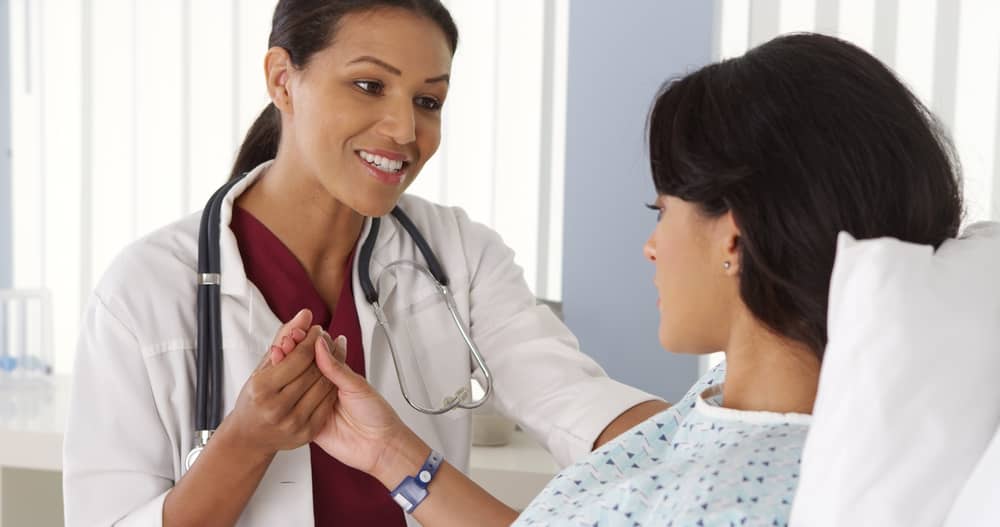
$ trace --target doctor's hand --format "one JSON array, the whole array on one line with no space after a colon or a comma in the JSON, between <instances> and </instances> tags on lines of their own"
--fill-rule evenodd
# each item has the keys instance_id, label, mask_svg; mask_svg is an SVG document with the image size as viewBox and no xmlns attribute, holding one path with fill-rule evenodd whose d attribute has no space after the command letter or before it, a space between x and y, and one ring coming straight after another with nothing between
<instances>
[{"instance_id":1,"label":"doctor's hand","mask_svg":"<svg viewBox=\"0 0 1000 527\"><path fill-rule=\"evenodd\" d=\"M320 372L315 363L315 351L318 339L323 332L319 326L312 326L289 352L285 352L275 365L275 351L273 347L242 388L233 410L220 426L230 438L249 450L267 454L296 448L310 442L329 419L337 396L333 384ZM311 322L311 313L307 316L300 313L291 323ZM291 328L296 337L301 336ZM279 330L279 341L282 334Z\"/></svg>"},{"instance_id":2,"label":"doctor's hand","mask_svg":"<svg viewBox=\"0 0 1000 527\"><path fill-rule=\"evenodd\" d=\"M312 318L312 314L310 310L306 309L302 309L290 320L279 329L268 352L268 356L272 365L276 365L282 360L299 344L303 341L311 324Z\"/></svg>"},{"instance_id":3,"label":"doctor's hand","mask_svg":"<svg viewBox=\"0 0 1000 527\"><path fill-rule=\"evenodd\" d=\"M334 341L326 333L317 345L315 362L326 378L336 385L337 397L333 412L313 441L330 455L346 465L370 474L381 480L385 477L384 484L394 479L399 467L394 465L400 460L394 455L401 450L429 452L429 448L405 425L391 406L364 378L353 371L343 360L347 344L346 337L340 336ZM407 466L401 470L408 471L413 469Z\"/></svg>"}]
</instances>

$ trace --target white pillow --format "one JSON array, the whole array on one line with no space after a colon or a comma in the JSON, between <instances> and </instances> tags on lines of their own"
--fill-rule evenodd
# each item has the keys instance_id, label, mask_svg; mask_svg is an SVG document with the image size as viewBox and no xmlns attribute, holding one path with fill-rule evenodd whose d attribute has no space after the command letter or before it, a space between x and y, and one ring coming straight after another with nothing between
<instances>
[{"instance_id":1,"label":"white pillow","mask_svg":"<svg viewBox=\"0 0 1000 527\"><path fill-rule=\"evenodd\" d=\"M1000 429L998 429L985 453L973 471L971 476L964 486L952 508L945 523L946 527L995 527L1000 524Z\"/></svg>"},{"instance_id":2,"label":"white pillow","mask_svg":"<svg viewBox=\"0 0 1000 527\"><path fill-rule=\"evenodd\" d=\"M832 278L828 318L828 339L811 429L803 451L801 480L791 515L792 524L812 527L854 525L903 526L941 526L954 500L984 451L1000 420L1000 224L974 224L961 239L946 241L935 254L932 248L887 238L859 241L841 232Z\"/></svg>"}]
</instances>

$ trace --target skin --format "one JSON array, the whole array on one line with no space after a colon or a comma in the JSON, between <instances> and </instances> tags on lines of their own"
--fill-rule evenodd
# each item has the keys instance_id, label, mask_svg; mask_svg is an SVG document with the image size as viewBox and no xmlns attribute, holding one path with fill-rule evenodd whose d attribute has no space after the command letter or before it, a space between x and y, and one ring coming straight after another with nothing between
<instances>
[{"instance_id":1,"label":"skin","mask_svg":"<svg viewBox=\"0 0 1000 527\"><path fill-rule=\"evenodd\" d=\"M331 311L336 308L347 262L359 238L365 217L387 214L440 145L441 107L447 96L452 54L442 31L431 21L404 10L380 9L344 16L333 44L313 55L306 64L296 68L285 49L271 48L265 56L265 75L269 96L281 113L282 133L275 161L261 178L237 199L236 204L251 213L284 243L303 267ZM347 347L311 325L312 314L304 310L280 329L268 354L242 389L234 411L227 415L192 469L169 491L164 504L163 525L234 525L277 451L298 448L314 440L336 456L357 448L361 456L373 459L384 455L382 437L410 436L392 426L352 428L352 414L336 405L339 392L354 398L350 408L366 414L364 406L382 398L342 388L335 390L329 376L320 373L316 356L342 367ZM628 410L608 425L596 444L601 444L667 406L653 400ZM406 160L398 182L379 180L358 154L362 150ZM512 511L493 499L487 517L508 518ZM441 471L462 484L473 484L450 466ZM473 493L484 501L488 496L480 489ZM351 436L351 430L363 430L363 436Z\"/></svg>"},{"instance_id":2,"label":"skin","mask_svg":"<svg viewBox=\"0 0 1000 527\"><path fill-rule=\"evenodd\" d=\"M752 316L739 294L740 253L739 248L740 230L730 212L716 218L709 218L695 205L672 196L659 196L654 207L660 212L657 225L644 246L644 255L655 267L654 283L659 294L658 305L660 314L659 339L663 348L679 353L704 354L725 350L727 371L723 392L724 406L735 409L810 414L815 400L820 364L819 357L805 346L774 333Z\"/></svg>"}]
</instances>

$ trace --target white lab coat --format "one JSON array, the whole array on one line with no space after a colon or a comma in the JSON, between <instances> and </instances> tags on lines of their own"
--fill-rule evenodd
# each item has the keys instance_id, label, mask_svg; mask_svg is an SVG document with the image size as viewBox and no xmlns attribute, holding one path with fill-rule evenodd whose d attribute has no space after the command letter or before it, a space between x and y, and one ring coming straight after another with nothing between
<instances>
[{"instance_id":1,"label":"white lab coat","mask_svg":"<svg viewBox=\"0 0 1000 527\"><path fill-rule=\"evenodd\" d=\"M64 447L64 494L67 525L161 525L163 499L184 473L184 459L194 442L197 235L200 214L195 214L135 242L118 256L95 289L83 317ZM609 379L597 364L579 351L576 339L546 307L537 306L511 253L494 231L469 220L461 209L440 206L406 195L399 202L434 249L448 275L459 310L495 377L494 408L521 424L565 465L584 456L607 423L629 407L654 397ZM247 377L259 363L281 324L245 272L235 237L229 227L233 202L265 169L265 163L230 190L221 213L221 300L224 352L224 413L230 412ZM418 435L462 471L469 467L471 413L460 409L435 418L412 410L403 400L384 338L375 338L375 317L360 288L356 257L353 272L353 291L362 333L367 377ZM238 522L240 526L313 525L313 503L309 447L278 452ZM463 345L447 345L439 327L419 323L409 326L414 338L426 340L434 353L419 358L437 378L424 381L458 387L467 377L471 363ZM387 263L402 259L423 261L410 237L394 220L384 219L377 238L371 264L373 278ZM380 283L387 310L410 310L414 317L420 317L419 305L392 306L392 284ZM366 222L358 246L366 237L371 222Z\"/></svg>"}]
</instances>

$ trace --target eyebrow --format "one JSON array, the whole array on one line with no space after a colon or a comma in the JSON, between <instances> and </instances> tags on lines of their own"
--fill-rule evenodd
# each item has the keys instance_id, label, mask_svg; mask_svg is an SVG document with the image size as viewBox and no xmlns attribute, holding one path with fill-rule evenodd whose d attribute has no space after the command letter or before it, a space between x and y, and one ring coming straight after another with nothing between
<instances>
[{"instance_id":1,"label":"eyebrow","mask_svg":"<svg viewBox=\"0 0 1000 527\"><path fill-rule=\"evenodd\" d=\"M350 65L367 62L378 66L397 76L401 76L402 74L401 70L377 58L365 55L354 59L347 63ZM450 74L443 74L438 76L425 79L424 83L450 82Z\"/></svg>"}]
</instances>

